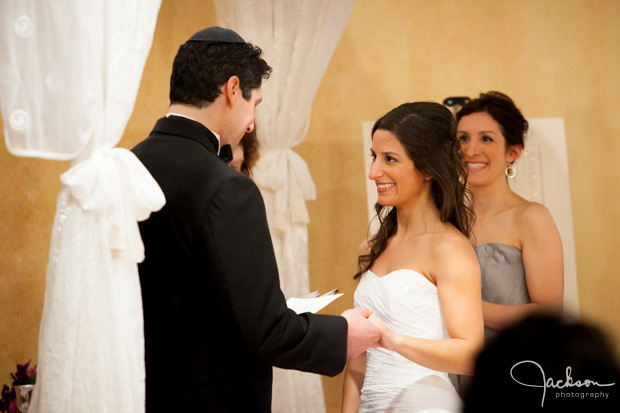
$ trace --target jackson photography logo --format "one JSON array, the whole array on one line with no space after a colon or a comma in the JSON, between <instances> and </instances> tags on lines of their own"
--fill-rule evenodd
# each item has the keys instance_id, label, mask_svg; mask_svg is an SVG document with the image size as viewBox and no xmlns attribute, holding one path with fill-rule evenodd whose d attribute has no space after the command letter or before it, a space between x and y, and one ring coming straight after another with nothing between
<instances>
[{"instance_id":1,"label":"jackson photography logo","mask_svg":"<svg viewBox=\"0 0 620 413\"><path fill-rule=\"evenodd\" d=\"M589 379L574 380L571 376L573 370L569 365L566 369L566 374L565 378L555 380L551 377L547 378L543 367L537 362L530 360L524 360L513 365L510 371L511 378L520 385L537 388L541 388L541 407L544 407L545 399L547 395L547 389L558 389L555 395L555 399L566 398L591 399L609 399L611 389L609 388L617 383L602 383ZM532 383L526 383L519 380L520 373L526 371L528 375L532 374L532 368L536 374L540 373L539 379L535 373L533 377L536 378Z\"/></svg>"}]
</instances>

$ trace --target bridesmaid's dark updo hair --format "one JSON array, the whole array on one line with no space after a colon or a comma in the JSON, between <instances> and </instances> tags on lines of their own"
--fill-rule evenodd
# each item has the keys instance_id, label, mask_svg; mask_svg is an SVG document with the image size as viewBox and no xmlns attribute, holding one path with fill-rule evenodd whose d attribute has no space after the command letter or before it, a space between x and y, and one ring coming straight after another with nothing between
<instances>
[{"instance_id":1,"label":"bridesmaid's dark updo hair","mask_svg":"<svg viewBox=\"0 0 620 413\"><path fill-rule=\"evenodd\" d=\"M459 143L456 139L456 124L452 113L442 104L431 102L415 102L402 104L387 113L373 125L372 134L380 129L392 133L404 147L415 168L427 176L431 176L431 196L440 213L441 222L449 222L468 238L473 220L470 194L466 186L466 172L461 160ZM358 273L353 277L357 279L372 266L374 262L385 249L389 238L394 234L397 228L397 208L376 203L375 208L380 225L378 232L369 242L370 253L358 257Z\"/></svg>"},{"instance_id":2,"label":"bridesmaid's dark updo hair","mask_svg":"<svg viewBox=\"0 0 620 413\"><path fill-rule=\"evenodd\" d=\"M485 93L481 93L479 97L468 102L457 112L456 117L457 124L465 116L476 113L484 112L489 114L499 125L506 142L506 147L513 145L520 145L524 148L524 140L529 126L528 122L516 106L511 98L501 92L493 91Z\"/></svg>"}]
</instances>

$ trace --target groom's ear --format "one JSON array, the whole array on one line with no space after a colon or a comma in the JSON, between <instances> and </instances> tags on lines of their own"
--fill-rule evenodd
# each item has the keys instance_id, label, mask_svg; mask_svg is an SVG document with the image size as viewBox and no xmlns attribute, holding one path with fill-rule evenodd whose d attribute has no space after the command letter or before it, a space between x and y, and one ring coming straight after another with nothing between
<instances>
[{"instance_id":1,"label":"groom's ear","mask_svg":"<svg viewBox=\"0 0 620 413\"><path fill-rule=\"evenodd\" d=\"M235 104L236 99L240 97L243 98L239 79L236 75L230 77L226 83L222 87L222 94L225 98L227 105L231 106Z\"/></svg>"}]
</instances>

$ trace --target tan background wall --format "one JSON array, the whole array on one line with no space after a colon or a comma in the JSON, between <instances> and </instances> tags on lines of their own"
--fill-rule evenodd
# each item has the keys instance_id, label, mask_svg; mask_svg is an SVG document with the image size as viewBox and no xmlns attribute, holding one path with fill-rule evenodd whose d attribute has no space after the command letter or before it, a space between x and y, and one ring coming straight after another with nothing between
<instances>
[{"instance_id":1,"label":"tan background wall","mask_svg":"<svg viewBox=\"0 0 620 413\"><path fill-rule=\"evenodd\" d=\"M476 96L480 91L501 90L513 97L527 117L561 117L565 119L581 315L603 327L620 345L620 280L619 276L620 179L617 167L620 156L620 117L617 113L620 96L620 25L620 2L613 0L436 0L357 0L342 38L315 99L308 137L296 150L307 160L317 188L317 200L309 203L311 222L309 229L311 285L316 289L340 288L346 294L324 311L335 315L351 305L355 286L351 278L355 265L357 248L366 232L365 176L360 123L376 119L388 110L405 101L424 100L442 101L445 97L459 95ZM0 150L0 365L0 386L18 361L36 360L38 330L43 298L48 246L60 174L67 169L68 163L12 157L2 144ZM129 148L147 135L154 123L166 109L170 66L179 44L196 31L217 22L212 2L164 0L134 113L120 146ZM342 376L323 379L329 411L338 411Z\"/></svg>"}]
</instances>

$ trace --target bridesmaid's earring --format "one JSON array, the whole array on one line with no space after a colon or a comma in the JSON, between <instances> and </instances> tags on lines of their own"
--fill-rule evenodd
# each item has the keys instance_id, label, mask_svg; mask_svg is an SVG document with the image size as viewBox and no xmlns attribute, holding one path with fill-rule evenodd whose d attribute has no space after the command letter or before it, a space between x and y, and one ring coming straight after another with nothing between
<instances>
[{"instance_id":1,"label":"bridesmaid's earring","mask_svg":"<svg viewBox=\"0 0 620 413\"><path fill-rule=\"evenodd\" d=\"M514 166L513 167L513 162L510 162L507 167L505 171L505 174L508 179L514 179L516 175L516 170Z\"/></svg>"}]
</instances>

